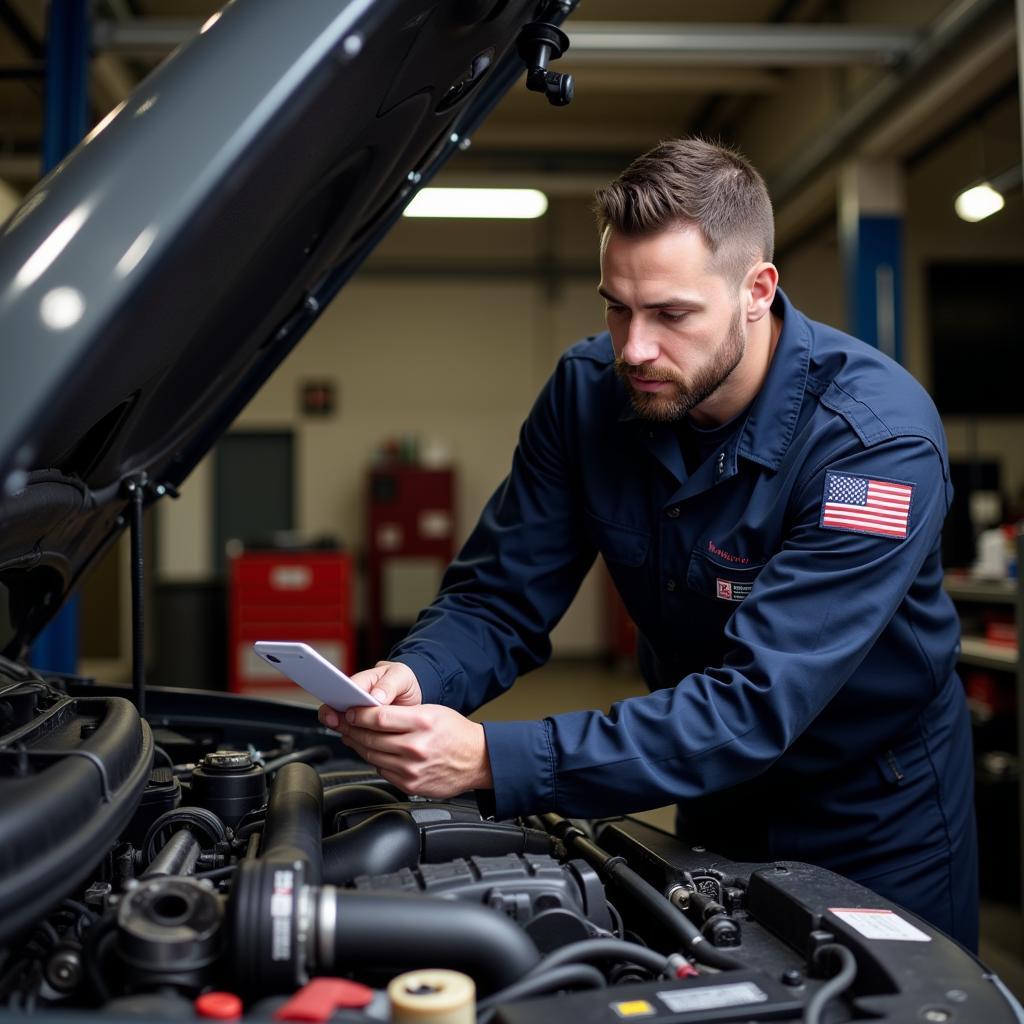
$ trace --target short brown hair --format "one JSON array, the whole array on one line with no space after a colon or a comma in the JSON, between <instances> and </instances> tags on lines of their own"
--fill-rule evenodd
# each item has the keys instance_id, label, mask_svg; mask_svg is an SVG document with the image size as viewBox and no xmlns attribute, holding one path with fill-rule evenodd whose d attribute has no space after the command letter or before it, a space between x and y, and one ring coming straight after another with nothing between
<instances>
[{"instance_id":1,"label":"short brown hair","mask_svg":"<svg viewBox=\"0 0 1024 1024\"><path fill-rule=\"evenodd\" d=\"M601 236L609 226L626 235L654 234L680 223L697 225L720 271L739 276L758 260L772 261L774 246L774 220L770 199L763 178L738 151L697 138L683 138L664 141L632 162L612 183L596 191L594 207Z\"/></svg>"}]
</instances>

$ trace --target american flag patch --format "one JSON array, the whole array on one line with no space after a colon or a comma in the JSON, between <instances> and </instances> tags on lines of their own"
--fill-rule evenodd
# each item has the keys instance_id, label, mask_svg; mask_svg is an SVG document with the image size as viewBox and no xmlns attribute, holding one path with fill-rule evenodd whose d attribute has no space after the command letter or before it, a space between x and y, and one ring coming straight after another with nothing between
<instances>
[{"instance_id":1,"label":"american flag patch","mask_svg":"<svg viewBox=\"0 0 1024 1024\"><path fill-rule=\"evenodd\" d=\"M907 538L914 485L874 479L861 476L828 472L826 478L820 525L825 528L870 534L900 539Z\"/></svg>"}]
</instances>

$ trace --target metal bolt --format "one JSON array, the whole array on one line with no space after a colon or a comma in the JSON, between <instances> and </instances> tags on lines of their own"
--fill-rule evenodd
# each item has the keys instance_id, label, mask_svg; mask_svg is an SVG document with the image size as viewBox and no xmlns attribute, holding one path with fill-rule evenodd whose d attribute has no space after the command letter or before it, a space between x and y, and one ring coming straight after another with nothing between
<instances>
[{"instance_id":1,"label":"metal bolt","mask_svg":"<svg viewBox=\"0 0 1024 1024\"><path fill-rule=\"evenodd\" d=\"M688 908L690 900L690 890L685 886L681 884L677 884L667 892L666 896L669 901L679 909L684 910Z\"/></svg>"},{"instance_id":2,"label":"metal bolt","mask_svg":"<svg viewBox=\"0 0 1024 1024\"><path fill-rule=\"evenodd\" d=\"M363 40L361 36L357 34L352 34L344 39L342 45L343 52L350 57L354 57L360 53L363 45Z\"/></svg>"},{"instance_id":3,"label":"metal bolt","mask_svg":"<svg viewBox=\"0 0 1024 1024\"><path fill-rule=\"evenodd\" d=\"M463 137L459 143L459 149L462 151L467 151L471 147L472 143L471 138L467 137Z\"/></svg>"},{"instance_id":4,"label":"metal bolt","mask_svg":"<svg viewBox=\"0 0 1024 1024\"><path fill-rule=\"evenodd\" d=\"M936 1009L928 1009L923 1012L922 1017L925 1021L931 1022L931 1024L942 1024L952 1019L952 1013L943 1009L934 1008Z\"/></svg>"},{"instance_id":5,"label":"metal bolt","mask_svg":"<svg viewBox=\"0 0 1024 1024\"><path fill-rule=\"evenodd\" d=\"M800 970L793 968L788 968L783 973L781 977L782 982L788 986L798 986L803 984L803 976Z\"/></svg>"}]
</instances>

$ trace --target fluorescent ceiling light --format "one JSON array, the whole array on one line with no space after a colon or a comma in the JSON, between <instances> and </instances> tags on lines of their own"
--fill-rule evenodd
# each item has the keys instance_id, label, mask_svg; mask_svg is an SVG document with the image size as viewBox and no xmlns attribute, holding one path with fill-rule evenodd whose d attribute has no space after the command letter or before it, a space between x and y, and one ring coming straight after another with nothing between
<instances>
[{"instance_id":1,"label":"fluorescent ceiling light","mask_svg":"<svg viewBox=\"0 0 1024 1024\"><path fill-rule=\"evenodd\" d=\"M958 194L954 203L955 211L960 218L971 223L980 221L1003 209L1005 201L1001 193L992 187L989 182L984 182L967 189Z\"/></svg>"},{"instance_id":2,"label":"fluorescent ceiling light","mask_svg":"<svg viewBox=\"0 0 1024 1024\"><path fill-rule=\"evenodd\" d=\"M405 210L403 215L410 217L505 219L536 219L547 211L548 202L545 193L535 189L491 188L423 188L413 199Z\"/></svg>"}]
</instances>

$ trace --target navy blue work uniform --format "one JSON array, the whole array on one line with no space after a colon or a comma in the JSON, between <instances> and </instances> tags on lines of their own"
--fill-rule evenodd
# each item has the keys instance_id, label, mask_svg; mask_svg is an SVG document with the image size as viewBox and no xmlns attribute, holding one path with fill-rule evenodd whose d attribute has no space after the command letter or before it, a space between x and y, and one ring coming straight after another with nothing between
<instances>
[{"instance_id":1,"label":"navy blue work uniform","mask_svg":"<svg viewBox=\"0 0 1024 1024\"><path fill-rule=\"evenodd\" d=\"M971 739L964 695L955 671L959 638L957 615L941 584L940 531L951 497L945 437L931 398L908 373L868 345L805 317L779 292L772 311L784 324L763 388L719 448L688 473L680 444L680 425L639 419L617 374L608 333L580 342L564 354L522 428L510 475L495 493L433 602L391 657L413 668L426 701L470 713L550 656L549 636L599 551L640 633L642 669L652 692L601 710L560 714L538 722L494 722L484 725L498 817L553 810L577 817L605 816L679 802L681 829L714 850L738 860L799 859L831 868L914 910L973 949L977 942L976 848Z\"/></svg>"}]
</instances>

